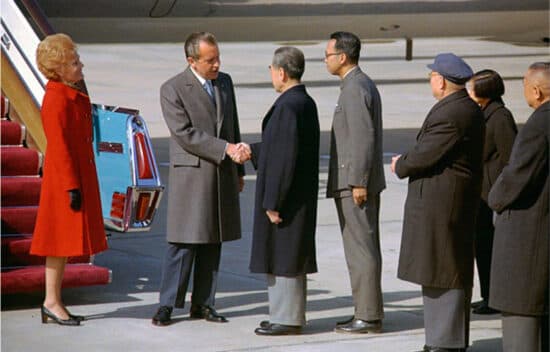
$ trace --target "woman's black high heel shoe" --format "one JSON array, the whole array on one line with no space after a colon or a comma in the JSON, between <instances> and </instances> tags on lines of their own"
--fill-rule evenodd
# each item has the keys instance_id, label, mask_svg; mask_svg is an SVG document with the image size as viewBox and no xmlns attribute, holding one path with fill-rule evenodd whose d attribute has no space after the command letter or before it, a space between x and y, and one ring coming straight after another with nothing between
<instances>
[{"instance_id":1,"label":"woman's black high heel shoe","mask_svg":"<svg viewBox=\"0 0 550 352\"><path fill-rule=\"evenodd\" d=\"M54 321L58 324L60 325L71 326L76 326L80 325L80 321L73 318L74 317L69 317L69 319L63 320L65 319L61 319L54 314L45 307L43 305L41 308L41 315L42 323L44 324L48 322L48 318L52 319Z\"/></svg>"}]
</instances>

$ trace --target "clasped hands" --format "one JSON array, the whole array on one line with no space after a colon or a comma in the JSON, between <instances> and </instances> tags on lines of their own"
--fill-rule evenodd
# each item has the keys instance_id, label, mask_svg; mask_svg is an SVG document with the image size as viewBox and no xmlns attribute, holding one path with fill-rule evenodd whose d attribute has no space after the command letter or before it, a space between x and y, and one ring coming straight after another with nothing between
<instances>
[{"instance_id":1,"label":"clasped hands","mask_svg":"<svg viewBox=\"0 0 550 352\"><path fill-rule=\"evenodd\" d=\"M243 164L247 161L251 159L251 149L249 145L245 143L241 142L236 144L229 143L227 147L226 154L235 162L239 164Z\"/></svg>"}]
</instances>

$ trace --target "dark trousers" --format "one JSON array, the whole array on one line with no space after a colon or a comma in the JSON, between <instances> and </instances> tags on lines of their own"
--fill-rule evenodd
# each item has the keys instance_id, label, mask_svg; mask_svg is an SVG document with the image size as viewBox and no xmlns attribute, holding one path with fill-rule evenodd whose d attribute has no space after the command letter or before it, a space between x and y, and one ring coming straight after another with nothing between
<instances>
[{"instance_id":1,"label":"dark trousers","mask_svg":"<svg viewBox=\"0 0 550 352\"><path fill-rule=\"evenodd\" d=\"M492 252L494 233L493 216L493 212L483 200L480 203L477 219L475 238L475 256L480 284L481 297L488 302L489 296L490 274L491 268Z\"/></svg>"},{"instance_id":2,"label":"dark trousers","mask_svg":"<svg viewBox=\"0 0 550 352\"><path fill-rule=\"evenodd\" d=\"M192 305L203 305L214 306L218 272L221 250L221 244L192 244L170 243L169 242L164 261L160 289L160 305L179 308L183 308L191 272L193 269L193 288L191 300Z\"/></svg>"}]
</instances>

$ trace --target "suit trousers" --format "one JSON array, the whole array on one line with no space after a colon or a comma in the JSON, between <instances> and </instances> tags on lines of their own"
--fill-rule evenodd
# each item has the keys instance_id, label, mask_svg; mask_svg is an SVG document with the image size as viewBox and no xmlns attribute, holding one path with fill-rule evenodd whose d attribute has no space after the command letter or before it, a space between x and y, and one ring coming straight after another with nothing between
<instances>
[{"instance_id":1,"label":"suit trousers","mask_svg":"<svg viewBox=\"0 0 550 352\"><path fill-rule=\"evenodd\" d=\"M475 257L478 273L480 285L480 289L481 297L488 302L489 296L489 289L492 253L494 233L493 216L493 212L483 200L480 202L477 219L475 238Z\"/></svg>"},{"instance_id":2,"label":"suit trousers","mask_svg":"<svg viewBox=\"0 0 550 352\"><path fill-rule=\"evenodd\" d=\"M221 250L221 244L196 244L168 243L168 247L166 253L163 266L160 290L160 305L180 308L184 307L185 298L191 272L193 269L193 288L191 300L192 305L201 305L214 306L218 272Z\"/></svg>"},{"instance_id":3,"label":"suit trousers","mask_svg":"<svg viewBox=\"0 0 550 352\"><path fill-rule=\"evenodd\" d=\"M295 326L303 326L306 324L305 315L307 287L306 276L305 274L292 277L286 277L267 274L268 292L270 323Z\"/></svg>"},{"instance_id":4,"label":"suit trousers","mask_svg":"<svg viewBox=\"0 0 550 352\"><path fill-rule=\"evenodd\" d=\"M503 352L513 352L517 351L528 352L548 352L549 348L548 337L548 316L527 316L515 315L503 312L502 315Z\"/></svg>"},{"instance_id":5,"label":"suit trousers","mask_svg":"<svg viewBox=\"0 0 550 352\"><path fill-rule=\"evenodd\" d=\"M451 289L437 288L422 286L422 290L424 309L424 321L426 340L426 345L433 347L460 349L468 347L469 343L470 308L471 294L471 288L463 289Z\"/></svg>"},{"instance_id":6,"label":"suit trousers","mask_svg":"<svg viewBox=\"0 0 550 352\"><path fill-rule=\"evenodd\" d=\"M354 305L354 315L356 319L369 320L380 320L384 317L382 292L381 285L382 259L380 246L379 221L380 194L368 194L366 203L359 207L354 203L352 197L335 198L336 206L343 240L344 252L349 273Z\"/></svg>"}]
</instances>

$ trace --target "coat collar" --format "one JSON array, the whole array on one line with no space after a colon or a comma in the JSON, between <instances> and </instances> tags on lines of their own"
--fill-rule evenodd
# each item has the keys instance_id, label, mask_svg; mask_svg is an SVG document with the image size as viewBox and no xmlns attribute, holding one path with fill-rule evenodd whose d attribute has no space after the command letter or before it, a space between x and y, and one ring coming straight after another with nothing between
<instances>
[{"instance_id":1,"label":"coat collar","mask_svg":"<svg viewBox=\"0 0 550 352\"><path fill-rule=\"evenodd\" d=\"M77 96L81 95L82 96L88 98L88 95L80 91L61 82L52 80L49 80L46 85L46 90L56 91L59 92L68 97L72 100L76 100Z\"/></svg>"},{"instance_id":2,"label":"coat collar","mask_svg":"<svg viewBox=\"0 0 550 352\"><path fill-rule=\"evenodd\" d=\"M347 83L351 81L357 76L362 74L363 73L360 67L358 66L356 66L349 71L348 71L343 80L341 81L340 88L343 89L343 88Z\"/></svg>"},{"instance_id":3,"label":"coat collar","mask_svg":"<svg viewBox=\"0 0 550 352\"><path fill-rule=\"evenodd\" d=\"M483 109L484 116L486 121L498 110L502 108L504 108L504 104L502 102L493 100L494 101L489 102Z\"/></svg>"}]
</instances>

